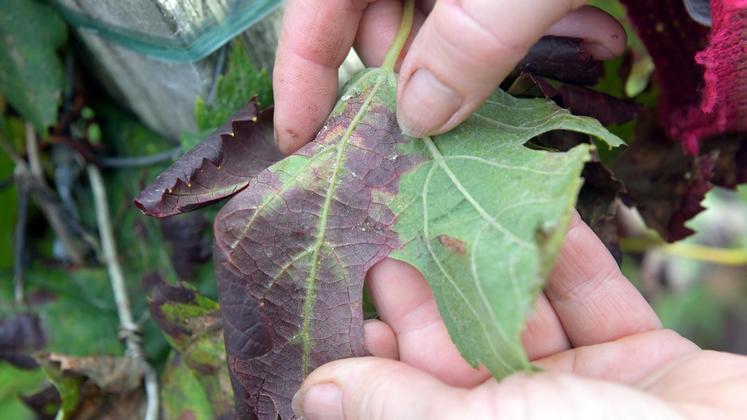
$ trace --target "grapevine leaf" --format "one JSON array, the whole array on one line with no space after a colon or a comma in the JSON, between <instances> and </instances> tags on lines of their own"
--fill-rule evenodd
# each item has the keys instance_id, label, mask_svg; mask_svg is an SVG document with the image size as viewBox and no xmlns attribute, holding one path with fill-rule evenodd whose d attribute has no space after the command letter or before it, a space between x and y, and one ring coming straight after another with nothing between
<instances>
[{"instance_id":1,"label":"grapevine leaf","mask_svg":"<svg viewBox=\"0 0 747 420\"><path fill-rule=\"evenodd\" d=\"M45 133L47 128L56 122L58 102L63 88L63 72L62 63L55 50L64 44L67 38L65 23L50 5L38 1L20 0L4 0L0 5L0 92L23 117L32 123L38 132Z\"/></svg>"},{"instance_id":2,"label":"grapevine leaf","mask_svg":"<svg viewBox=\"0 0 747 420\"><path fill-rule=\"evenodd\" d=\"M171 216L158 220L161 233L171 250L170 259L179 278L183 280L192 280L199 265L209 260L211 256L211 242L206 235L209 225L208 220L202 212L193 212L185 214Z\"/></svg>"},{"instance_id":3,"label":"grapevine leaf","mask_svg":"<svg viewBox=\"0 0 747 420\"><path fill-rule=\"evenodd\" d=\"M217 79L208 99L198 97L195 102L195 120L197 133L184 133L181 139L182 147L185 151L191 149L204 137L219 127L255 96L261 107L268 107L272 105L272 82L266 70L259 70L252 63L246 51L244 44L239 38L231 43L228 53L228 60L226 72Z\"/></svg>"},{"instance_id":4,"label":"grapevine leaf","mask_svg":"<svg viewBox=\"0 0 747 420\"><path fill-rule=\"evenodd\" d=\"M275 146L272 128L272 110L259 111L257 101L252 101L223 126L173 164L136 197L135 203L143 212L151 216L164 217L192 210L234 194L247 186L252 177L282 157Z\"/></svg>"},{"instance_id":5,"label":"grapevine leaf","mask_svg":"<svg viewBox=\"0 0 747 420\"><path fill-rule=\"evenodd\" d=\"M172 347L181 353L188 366L198 372L205 375L217 375L225 366L225 362L220 315L218 303L200 294L186 283L178 285L171 285L165 282L159 275L149 274L144 282L151 285L153 289L149 302L150 310L154 320L165 334Z\"/></svg>"},{"instance_id":6,"label":"grapevine leaf","mask_svg":"<svg viewBox=\"0 0 747 420\"><path fill-rule=\"evenodd\" d=\"M580 177L584 164L590 157L590 146L583 143L564 153L528 149L524 144L532 138L552 130L570 130L594 136L612 146L619 146L623 141L608 132L596 120L575 116L544 99L517 99L498 91L466 122L449 133L419 142L408 142L400 151L408 155L420 157L418 166L401 177L399 193L391 206L397 215L396 230L405 246L391 255L416 267L428 279L451 337L467 361L475 365L484 364L498 379L520 369L529 370L530 365L521 345L520 332L561 245L582 181Z\"/></svg>"},{"instance_id":7,"label":"grapevine leaf","mask_svg":"<svg viewBox=\"0 0 747 420\"><path fill-rule=\"evenodd\" d=\"M584 49L582 40L572 38L551 36L545 36L532 46L527 54L517 66L515 71L528 73L578 85L595 85L602 76L604 71L602 62L596 60Z\"/></svg>"},{"instance_id":8,"label":"grapevine leaf","mask_svg":"<svg viewBox=\"0 0 747 420\"><path fill-rule=\"evenodd\" d=\"M228 69L225 74L220 76L217 81L215 100L211 103L206 103L204 99L198 98L195 105L195 116L197 128L201 131L215 129L225 122L233 114L240 109L253 97L257 97L257 101L263 108L272 104L272 82L266 70L259 70L254 67L245 49L244 43L240 40L236 40L231 45L228 60Z\"/></svg>"},{"instance_id":9,"label":"grapevine leaf","mask_svg":"<svg viewBox=\"0 0 747 420\"><path fill-rule=\"evenodd\" d=\"M592 229L601 240L619 264L622 263L622 252L619 246L619 236L617 218L617 201L623 188L622 184L614 176L609 169L599 162L591 162L586 165L582 174L584 184L580 192L576 207L581 217Z\"/></svg>"},{"instance_id":10,"label":"grapevine leaf","mask_svg":"<svg viewBox=\"0 0 747 420\"><path fill-rule=\"evenodd\" d=\"M675 141L667 136L665 129L655 121L654 116L645 114L636 130L636 137L628 148L615 159L611 167L613 175L624 184L623 199L627 204L636 207L648 226L658 232L668 242L680 241L694 232L685 224L704 209L701 203L708 191L715 185L732 189L747 181L747 136L738 134L720 136L708 139L702 142L698 155L689 154Z\"/></svg>"},{"instance_id":11,"label":"grapevine leaf","mask_svg":"<svg viewBox=\"0 0 747 420\"><path fill-rule=\"evenodd\" d=\"M20 399L27 409L31 410L38 420L53 420L62 403L60 395L54 385L48 385L29 395L19 395ZM37 373L43 374L39 369Z\"/></svg>"},{"instance_id":12,"label":"grapevine leaf","mask_svg":"<svg viewBox=\"0 0 747 420\"><path fill-rule=\"evenodd\" d=\"M395 146L405 141L396 124L394 109L395 75L388 72L373 70L364 73L351 84L316 139L298 152L259 174L249 187L233 198L216 217L216 273L220 296L229 367L233 375L238 417L292 418L291 398L306 375L316 367L335 359L364 355L363 340L362 290L365 271L400 245L392 228L394 216L385 203L396 191L397 176L411 164L407 156L396 157Z\"/></svg>"},{"instance_id":13,"label":"grapevine leaf","mask_svg":"<svg viewBox=\"0 0 747 420\"><path fill-rule=\"evenodd\" d=\"M630 100L621 99L586 87L552 82L544 78L523 73L513 84L509 90L512 95L519 96L545 97L552 100L560 106L569 109L573 114L592 117L598 120L604 125L623 124L632 121L642 110L641 106Z\"/></svg>"},{"instance_id":14,"label":"grapevine leaf","mask_svg":"<svg viewBox=\"0 0 747 420\"><path fill-rule=\"evenodd\" d=\"M180 354L172 353L161 376L161 397L163 405L163 419L191 419L196 420L221 419L229 419L230 415L222 417L214 411L203 387L194 371L187 366Z\"/></svg>"},{"instance_id":15,"label":"grapevine leaf","mask_svg":"<svg viewBox=\"0 0 747 420\"><path fill-rule=\"evenodd\" d=\"M191 400L201 398L205 399L212 414L219 418L231 418L233 397L227 365L218 303L200 294L187 284L175 285L167 284L158 274L148 274L144 282L152 288L149 304L152 317L167 337L169 342L177 353L172 353L167 375L163 379L170 387L163 391L171 396L171 406L166 408L175 411L188 410L194 408L200 411L199 404L194 405ZM174 395L185 394L193 395L186 401L180 401ZM181 378L192 385L182 384L177 378Z\"/></svg>"},{"instance_id":16,"label":"grapevine leaf","mask_svg":"<svg viewBox=\"0 0 747 420\"><path fill-rule=\"evenodd\" d=\"M533 137L554 129L573 130L599 137L616 146L622 143L594 120L574 116L546 100L515 99L499 91L465 124L446 135L424 140L406 138L397 126L395 114L396 75L383 69L365 70L350 83L318 137L295 154L260 173L253 182L224 206L215 221L216 249L215 258L229 366L234 384L237 417L258 415L261 419L292 418L291 398L309 371L334 359L363 355L362 285L366 270L389 254L417 266L430 281L454 341L470 362L486 364L497 377L529 366L519 342L519 331L561 241L581 183L580 175L591 146L581 145L564 154L525 148L523 144Z\"/></svg>"}]
</instances>

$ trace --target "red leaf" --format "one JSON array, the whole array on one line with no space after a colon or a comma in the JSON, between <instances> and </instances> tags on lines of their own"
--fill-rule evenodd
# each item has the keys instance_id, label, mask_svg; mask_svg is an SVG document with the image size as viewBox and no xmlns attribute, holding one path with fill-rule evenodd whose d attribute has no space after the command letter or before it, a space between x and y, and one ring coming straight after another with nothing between
<instances>
[{"instance_id":1,"label":"red leaf","mask_svg":"<svg viewBox=\"0 0 747 420\"><path fill-rule=\"evenodd\" d=\"M564 37L547 36L542 38L532 47L524 58L516 67L516 71L529 73L540 76L547 77L564 82L581 85L594 85L599 81L604 71L602 62L595 60L582 46L582 40Z\"/></svg>"},{"instance_id":2,"label":"red leaf","mask_svg":"<svg viewBox=\"0 0 747 420\"><path fill-rule=\"evenodd\" d=\"M396 218L382 200L396 192L400 174L411 165L410 158L396 155L395 147L405 140L398 127L389 96L394 97L394 83L386 86L386 94L377 92L378 84L351 95L337 108L315 140L287 159L257 176L256 181L226 204L217 216L214 229L216 236L215 260L229 367L234 383L237 417L256 415L263 419L292 418L291 399L307 374L317 367L336 359L364 355L362 299L363 280L367 270L400 245L392 226Z\"/></svg>"},{"instance_id":3,"label":"red leaf","mask_svg":"<svg viewBox=\"0 0 747 420\"><path fill-rule=\"evenodd\" d=\"M642 111L642 107L633 101L621 99L583 86L572 85L560 83L552 83L544 78L529 74L522 74L514 83L508 93L516 96L545 97L552 100L560 106L569 109L573 114L592 117L598 120L604 125L621 124L631 121Z\"/></svg>"},{"instance_id":4,"label":"red leaf","mask_svg":"<svg viewBox=\"0 0 747 420\"><path fill-rule=\"evenodd\" d=\"M157 177L155 181L141 192L135 200L135 204L147 215L158 217L170 216L195 209L232 195L245 188L253 176L282 158L275 145L272 127L272 109L259 111L255 98L229 121L196 146Z\"/></svg>"},{"instance_id":5,"label":"red leaf","mask_svg":"<svg viewBox=\"0 0 747 420\"><path fill-rule=\"evenodd\" d=\"M747 132L747 47L744 40L747 35L747 0L715 0L711 2L713 18L713 28L709 36L708 29L698 24L689 17L682 0L622 0L628 7L630 18L637 28L656 66L655 78L661 89L660 118L670 137L680 140L691 154L697 154L700 141L705 138L729 132Z\"/></svg>"}]
</instances>

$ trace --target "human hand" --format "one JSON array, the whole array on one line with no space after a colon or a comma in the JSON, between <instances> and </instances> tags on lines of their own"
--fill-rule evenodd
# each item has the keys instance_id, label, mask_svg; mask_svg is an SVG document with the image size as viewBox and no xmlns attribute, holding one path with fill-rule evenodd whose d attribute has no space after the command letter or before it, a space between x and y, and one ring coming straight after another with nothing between
<instances>
[{"instance_id":1,"label":"human hand","mask_svg":"<svg viewBox=\"0 0 747 420\"><path fill-rule=\"evenodd\" d=\"M627 44L624 30L612 17L594 7L581 7L583 0L417 0L413 33L401 63L398 96L398 119L404 131L415 137L446 132L463 121L489 96L543 34L580 38L585 41L585 47L596 59L606 59L621 54ZM366 66L380 66L399 26L402 7L402 0L288 0L274 69L275 117L276 140L281 151L290 154L312 139L333 108L338 90L338 70L353 44Z\"/></svg>"},{"instance_id":2,"label":"human hand","mask_svg":"<svg viewBox=\"0 0 747 420\"><path fill-rule=\"evenodd\" d=\"M642 296L622 275L612 257L587 225L575 217L555 267L522 336L524 347L534 364L543 368L544 372L530 375L518 374L497 383L485 369L473 369L463 360L449 337L426 280L410 265L387 259L370 270L367 283L382 321L367 321L365 328L366 346L373 357L342 360L322 366L309 376L294 399L294 412L307 420L358 419L525 419L676 418L719 419L742 418L747 410L747 357L704 351L672 331L662 329L658 318Z\"/></svg>"}]
</instances>

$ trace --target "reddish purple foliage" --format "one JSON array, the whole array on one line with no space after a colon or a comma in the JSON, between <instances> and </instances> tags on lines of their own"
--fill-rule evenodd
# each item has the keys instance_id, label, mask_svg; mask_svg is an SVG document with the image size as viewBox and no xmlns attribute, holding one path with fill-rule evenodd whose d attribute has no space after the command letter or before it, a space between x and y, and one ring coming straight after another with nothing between
<instances>
[{"instance_id":1,"label":"reddish purple foliage","mask_svg":"<svg viewBox=\"0 0 747 420\"><path fill-rule=\"evenodd\" d=\"M25 368L31 368L36 367L36 363L31 355L32 352L39 350L45 345L47 338L39 317L31 314L20 314L13 317L0 320L0 361L6 361L18 367Z\"/></svg>"},{"instance_id":2,"label":"reddish purple foliage","mask_svg":"<svg viewBox=\"0 0 747 420\"><path fill-rule=\"evenodd\" d=\"M209 225L208 221L202 212L193 212L163 218L158 222L163 237L170 247L170 258L177 274L181 280L188 280L192 279L199 265L209 260L212 254L211 242L206 235Z\"/></svg>"},{"instance_id":3,"label":"reddish purple foliage","mask_svg":"<svg viewBox=\"0 0 747 420\"><path fill-rule=\"evenodd\" d=\"M681 0L622 0L628 7L629 15L651 55L656 67L656 80L661 89L660 118L670 137L680 140L690 153L697 154L700 143L705 138L728 132L747 131L747 0L712 0L713 28L709 36L708 29L694 22L689 16Z\"/></svg>"},{"instance_id":4,"label":"reddish purple foliage","mask_svg":"<svg viewBox=\"0 0 747 420\"><path fill-rule=\"evenodd\" d=\"M279 166L261 173L250 186L232 199L221 211L215 221L216 245L216 276L219 288L229 367L234 383L238 417L256 415L260 418L291 418L290 401L306 375L316 367L333 360L366 354L363 343L362 287L366 271L400 245L392 226L396 218L386 205L377 201L378 195L395 193L400 175L411 163L395 155L395 146L404 140L391 110L376 97L348 140L340 138L362 106L366 94L349 98L342 113L332 116L315 140L300 150L293 159L307 166L294 177ZM343 160L337 160L338 149L345 147Z\"/></svg>"},{"instance_id":5,"label":"reddish purple foliage","mask_svg":"<svg viewBox=\"0 0 747 420\"><path fill-rule=\"evenodd\" d=\"M252 177L283 157L276 148L272 128L272 109L260 111L255 99L235 115L229 121L164 171L145 189L135 198L135 204L147 215L158 217L170 216L194 209L232 195L246 187Z\"/></svg>"},{"instance_id":6,"label":"reddish purple foliage","mask_svg":"<svg viewBox=\"0 0 747 420\"><path fill-rule=\"evenodd\" d=\"M603 75L604 69L601 61L596 61L582 46L582 41L577 39L564 37L547 36L542 38L532 47L524 58L516 67L516 71L529 73L558 80L563 82L581 85L595 85Z\"/></svg>"},{"instance_id":7,"label":"reddish purple foliage","mask_svg":"<svg viewBox=\"0 0 747 420\"><path fill-rule=\"evenodd\" d=\"M622 99L582 86L552 82L540 77L530 74L522 74L516 80L509 91L510 94L517 96L544 97L552 100L560 106L568 109L575 115L587 116L595 118L605 125L616 124L623 124L633 120L642 111L642 107L633 101Z\"/></svg>"}]
</instances>

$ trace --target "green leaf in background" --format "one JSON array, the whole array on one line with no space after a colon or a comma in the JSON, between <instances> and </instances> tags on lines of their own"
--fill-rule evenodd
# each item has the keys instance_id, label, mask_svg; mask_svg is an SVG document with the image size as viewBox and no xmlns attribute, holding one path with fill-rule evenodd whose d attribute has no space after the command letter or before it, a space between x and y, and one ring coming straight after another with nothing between
<instances>
[{"instance_id":1,"label":"green leaf in background","mask_svg":"<svg viewBox=\"0 0 747 420\"><path fill-rule=\"evenodd\" d=\"M159 275L153 274L147 277L146 283L153 288L149 303L152 317L166 336L173 349L163 379L165 404L167 412L173 413L173 418L181 418L185 410L189 410L196 418L222 418L232 413L233 397L226 359L226 355L218 303L202 295L190 285L183 283L176 285L167 284ZM181 396L188 397L185 401Z\"/></svg>"},{"instance_id":2,"label":"green leaf in background","mask_svg":"<svg viewBox=\"0 0 747 420\"><path fill-rule=\"evenodd\" d=\"M173 352L161 377L161 395L163 406L163 415L165 419L179 419L210 420L218 417L214 411L203 386L198 378L198 374L188 367L179 353Z\"/></svg>"},{"instance_id":3,"label":"green leaf in background","mask_svg":"<svg viewBox=\"0 0 747 420\"><path fill-rule=\"evenodd\" d=\"M700 283L687 290L663 294L655 299L652 304L661 320L663 326L674 330L701 346L709 348L722 348L724 341L724 331L719 326L724 325L726 311L723 305L705 283Z\"/></svg>"},{"instance_id":4,"label":"green leaf in background","mask_svg":"<svg viewBox=\"0 0 747 420\"><path fill-rule=\"evenodd\" d=\"M19 398L19 395L27 395L37 391L44 382L45 378L44 374L38 369L31 370L19 369L7 363L0 362L0 412L5 419L29 419L33 418L32 413Z\"/></svg>"},{"instance_id":5,"label":"green leaf in background","mask_svg":"<svg viewBox=\"0 0 747 420\"><path fill-rule=\"evenodd\" d=\"M243 43L237 39L230 46L227 71L216 82L215 98L210 102L198 96L195 105L195 114L197 133L188 133L182 136L182 147L185 151L190 149L211 132L219 127L250 101L256 95L261 109L272 105L272 82L266 70L258 70L251 62Z\"/></svg>"},{"instance_id":6,"label":"green leaf in background","mask_svg":"<svg viewBox=\"0 0 747 420\"><path fill-rule=\"evenodd\" d=\"M474 365L483 364L498 378L531 367L520 342L520 333L548 274L563 240L582 182L581 173L590 156L590 145L582 144L564 153L530 149L524 144L536 136L554 130L568 130L588 134L606 142L607 147L624 144L593 119L575 116L547 100L517 99L499 90L465 123L448 133L433 138L407 142L400 148L400 153L423 160L414 170L402 176L399 193L390 207L399 217L395 227L406 247L390 255L417 267L430 283L451 337L467 361Z\"/></svg>"},{"instance_id":7,"label":"green leaf in background","mask_svg":"<svg viewBox=\"0 0 747 420\"><path fill-rule=\"evenodd\" d=\"M0 273L5 272L10 272L13 266L14 252L14 232L17 215L17 192L13 178L14 166L12 161L6 153L0 153L0 182L9 181L8 185L3 185L0 189L0 221ZM11 128L14 119L4 118L2 107L0 104L0 138L7 140L11 144L16 144L15 131Z\"/></svg>"},{"instance_id":8,"label":"green leaf in background","mask_svg":"<svg viewBox=\"0 0 747 420\"><path fill-rule=\"evenodd\" d=\"M45 349L48 351L78 356L85 356L97 354L120 355L124 349L118 337L119 322L108 276L104 269L93 269L68 271L49 267L44 267L37 263L31 266L27 274L27 295L43 294L47 299L35 307L49 336L49 341Z\"/></svg>"},{"instance_id":9,"label":"green leaf in background","mask_svg":"<svg viewBox=\"0 0 747 420\"><path fill-rule=\"evenodd\" d=\"M55 50L66 42L67 34L65 23L51 6L36 0L3 0L0 4L0 92L15 109L26 119L32 123L38 132L43 133L56 121L58 103L63 87L63 67Z\"/></svg>"}]
</instances>

